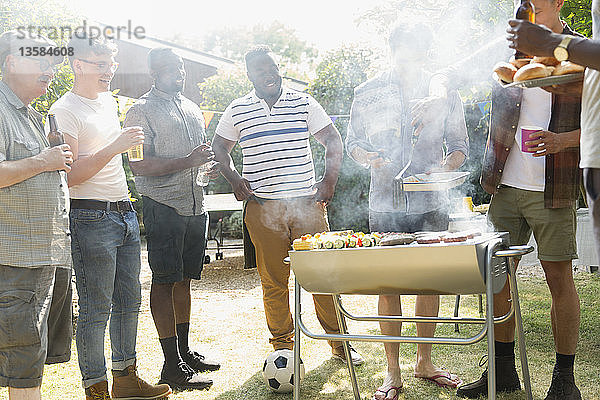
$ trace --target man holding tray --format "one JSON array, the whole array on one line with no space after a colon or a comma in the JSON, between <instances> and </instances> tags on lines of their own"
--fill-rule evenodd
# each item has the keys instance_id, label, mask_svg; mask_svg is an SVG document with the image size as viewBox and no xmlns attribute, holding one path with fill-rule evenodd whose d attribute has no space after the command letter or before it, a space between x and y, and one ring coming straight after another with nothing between
<instances>
[{"instance_id":1,"label":"man holding tray","mask_svg":"<svg viewBox=\"0 0 600 400\"><path fill-rule=\"evenodd\" d=\"M401 25L394 29L389 38L393 67L356 88L346 140L346 149L351 158L361 165L371 169L371 178L369 198L369 225L371 231L387 232L447 231L449 220L447 207L448 201L446 191L408 192L406 209L394 208L392 190L395 176L411 161L404 176L435 171L452 171L461 166L468 152L468 139L462 104L457 92L453 92L445 99L426 98L430 74L423 69L428 62L427 52L434 40L428 28L422 25L412 26ZM431 360L431 344L418 344L415 376L432 381L440 386L455 387L461 382L456 376L435 366ZM399 361L399 343L384 343L389 368L383 383L377 390L374 399L395 399L402 386ZM439 295L429 296L417 296L415 314L422 316L436 316L439 308ZM402 315L400 295L380 296L379 313L383 315ZM423 116L421 125L413 126L412 106L426 101L436 109ZM400 336L401 323L380 323L382 334ZM417 324L418 336L433 336L435 324Z\"/></svg>"},{"instance_id":2,"label":"man holding tray","mask_svg":"<svg viewBox=\"0 0 600 400\"><path fill-rule=\"evenodd\" d=\"M495 230L509 232L512 246L527 244L533 232L537 244L538 254L552 298L551 318L556 354L556 363L546 400L582 399L574 382L573 367L579 329L579 299L572 277L572 259L577 258L576 235L576 202L579 195L580 172L578 167L581 99L581 95L563 94L565 90L558 90L554 93L538 88L521 89L516 87L504 88L497 84L492 89L492 108L489 137L483 162L481 185L492 197L488 217ZM514 342L515 320L511 319L495 328L496 375L498 392L513 392L521 388L515 365ZM559 18L563 0L534 0L537 24L546 26L556 33L577 35ZM457 394L463 397L476 398L487 393L487 369L479 380L459 387ZM494 297L495 316L504 315L510 309L508 281L503 290Z\"/></svg>"},{"instance_id":3,"label":"man holding tray","mask_svg":"<svg viewBox=\"0 0 600 400\"><path fill-rule=\"evenodd\" d=\"M594 40L585 40L581 38L570 38L566 35L560 35L542 27L532 24L526 24L516 20L509 22L511 26L508 30L511 47L518 48L527 53L538 55L549 55L557 52L567 59L576 63L587 67L583 88L581 122L581 156L580 167L583 168L584 181L586 188L590 214L593 220L597 252L600 257L600 108L600 1L594 0L592 4L593 32ZM524 41L522 37L527 37L529 41Z\"/></svg>"}]
</instances>

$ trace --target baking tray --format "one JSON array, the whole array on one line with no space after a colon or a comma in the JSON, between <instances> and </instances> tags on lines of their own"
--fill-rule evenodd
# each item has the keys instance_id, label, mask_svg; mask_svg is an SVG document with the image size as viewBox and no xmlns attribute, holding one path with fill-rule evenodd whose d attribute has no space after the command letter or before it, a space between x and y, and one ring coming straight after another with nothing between
<instances>
[{"instance_id":1,"label":"baking tray","mask_svg":"<svg viewBox=\"0 0 600 400\"><path fill-rule=\"evenodd\" d=\"M289 251L291 266L296 278L303 288L312 293L357 294L472 294L485 292L485 280L486 248L496 238L508 243L508 234L484 233L483 235L458 243L419 244L415 242L408 245L349 248L333 250L318 249L307 251ZM506 279L504 265L500 259L493 258L493 289L496 294L503 288Z\"/></svg>"},{"instance_id":2,"label":"baking tray","mask_svg":"<svg viewBox=\"0 0 600 400\"><path fill-rule=\"evenodd\" d=\"M429 174L418 174L404 179L404 191L438 191L450 189L464 183L467 177L471 173L467 172L461 172L453 171L451 172L436 172ZM406 181L412 179L418 179L414 182Z\"/></svg>"},{"instance_id":3,"label":"baking tray","mask_svg":"<svg viewBox=\"0 0 600 400\"><path fill-rule=\"evenodd\" d=\"M581 73L568 74L564 75L552 76L510 83L507 84L502 81L498 79L503 87L506 88L514 87L525 88L544 87L563 84L577 81L583 79L584 73L580 72Z\"/></svg>"}]
</instances>

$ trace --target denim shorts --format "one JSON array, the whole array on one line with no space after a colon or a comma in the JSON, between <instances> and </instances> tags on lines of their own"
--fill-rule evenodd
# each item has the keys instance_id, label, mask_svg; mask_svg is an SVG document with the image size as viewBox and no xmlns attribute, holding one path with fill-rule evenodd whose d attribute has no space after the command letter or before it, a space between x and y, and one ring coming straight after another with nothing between
<instances>
[{"instance_id":1,"label":"denim shorts","mask_svg":"<svg viewBox=\"0 0 600 400\"><path fill-rule=\"evenodd\" d=\"M51 305L48 318L48 343L46 364L51 364L67 362L70 360L73 334L72 295L72 268L56 268L55 279Z\"/></svg>"},{"instance_id":2,"label":"denim shorts","mask_svg":"<svg viewBox=\"0 0 600 400\"><path fill-rule=\"evenodd\" d=\"M143 196L143 220L146 231L149 264L152 271L152 282L158 284L177 283L187 278L192 279L200 279L203 266L206 244L206 239L208 228L208 214L193 216L181 216L172 208L145 196Z\"/></svg>"},{"instance_id":3,"label":"denim shorts","mask_svg":"<svg viewBox=\"0 0 600 400\"><path fill-rule=\"evenodd\" d=\"M33 388L41 385L44 365L47 356L48 336L48 317L50 309L55 276L56 267L26 268L20 268L0 265L0 386L6 386L16 388Z\"/></svg>"}]
</instances>

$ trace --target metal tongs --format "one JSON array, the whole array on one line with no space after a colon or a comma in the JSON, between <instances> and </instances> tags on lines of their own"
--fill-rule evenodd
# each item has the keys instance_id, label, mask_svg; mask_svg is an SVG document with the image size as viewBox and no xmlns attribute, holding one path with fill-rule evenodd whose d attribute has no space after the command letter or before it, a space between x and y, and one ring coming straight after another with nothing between
<instances>
[{"instance_id":1,"label":"metal tongs","mask_svg":"<svg viewBox=\"0 0 600 400\"><path fill-rule=\"evenodd\" d=\"M399 173L395 177L393 180L393 207L397 210L403 212L407 212L407 206L408 200L404 188L403 174L407 171L411 164L416 143L418 139L418 136L414 135L414 129L411 138L411 147L407 163L405 165Z\"/></svg>"}]
</instances>

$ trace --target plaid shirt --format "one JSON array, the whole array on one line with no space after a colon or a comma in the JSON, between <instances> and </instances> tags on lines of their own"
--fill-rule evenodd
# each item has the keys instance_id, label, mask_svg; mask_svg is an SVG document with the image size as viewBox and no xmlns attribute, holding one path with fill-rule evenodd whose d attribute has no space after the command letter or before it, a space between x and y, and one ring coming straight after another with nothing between
<instances>
[{"instance_id":1,"label":"plaid shirt","mask_svg":"<svg viewBox=\"0 0 600 400\"><path fill-rule=\"evenodd\" d=\"M499 84L495 84L492 90L492 102L490 130L483 162L481 185L489 194L494 194L499 187L505 164L515 138L515 130L519 121L522 96L522 88L502 88ZM545 187L544 192L545 208L557 208L574 207L579 195L580 177L581 173L578 167L580 155L578 147L573 147L554 154L550 154L545 157ZM581 97L558 95L553 94L550 124L548 130L555 133L560 133L580 129ZM564 34L580 36L565 25Z\"/></svg>"},{"instance_id":2,"label":"plaid shirt","mask_svg":"<svg viewBox=\"0 0 600 400\"><path fill-rule=\"evenodd\" d=\"M184 157L200 144L207 141L205 132L204 119L202 113L196 104L179 93L173 97L153 87L149 92L145 94L128 110L124 126L142 126L145 134L144 148L152 148L151 155L162 158L177 158ZM161 176L135 176L136 189L142 194L175 209L178 214L185 216L200 215L204 212L203 199L203 188L195 183L198 168L196 167Z\"/></svg>"},{"instance_id":3,"label":"plaid shirt","mask_svg":"<svg viewBox=\"0 0 600 400\"><path fill-rule=\"evenodd\" d=\"M68 215L69 209L67 184L63 173L52 171L38 174L22 182L0 189L0 265L16 267L39 267L46 266L71 267L70 238ZM49 146L42 127L42 117L30 107L23 104L20 100L4 82L0 81L0 162L22 160L36 155Z\"/></svg>"},{"instance_id":4,"label":"plaid shirt","mask_svg":"<svg viewBox=\"0 0 600 400\"><path fill-rule=\"evenodd\" d=\"M371 169L369 200L369 209L378 212L398 212L393 206L393 179L407 163L412 145L411 141L413 130L410 113L410 97L417 99L426 97L431 74L424 72L419 80L414 83L414 87L403 87L390 71L386 71L356 87L355 91L345 143L347 152L351 158L353 150L359 147L369 151L385 149L385 156L392 162L376 169ZM423 173L439 166L446 155L458 151L468 156L468 139L462 103L457 91L452 91L444 107L437 110L438 114L425 125L415 145L411 164L404 176ZM407 192L408 203L407 212L411 214L421 214L444 208L448 204L447 193L443 191L432 191L428 192Z\"/></svg>"}]
</instances>

